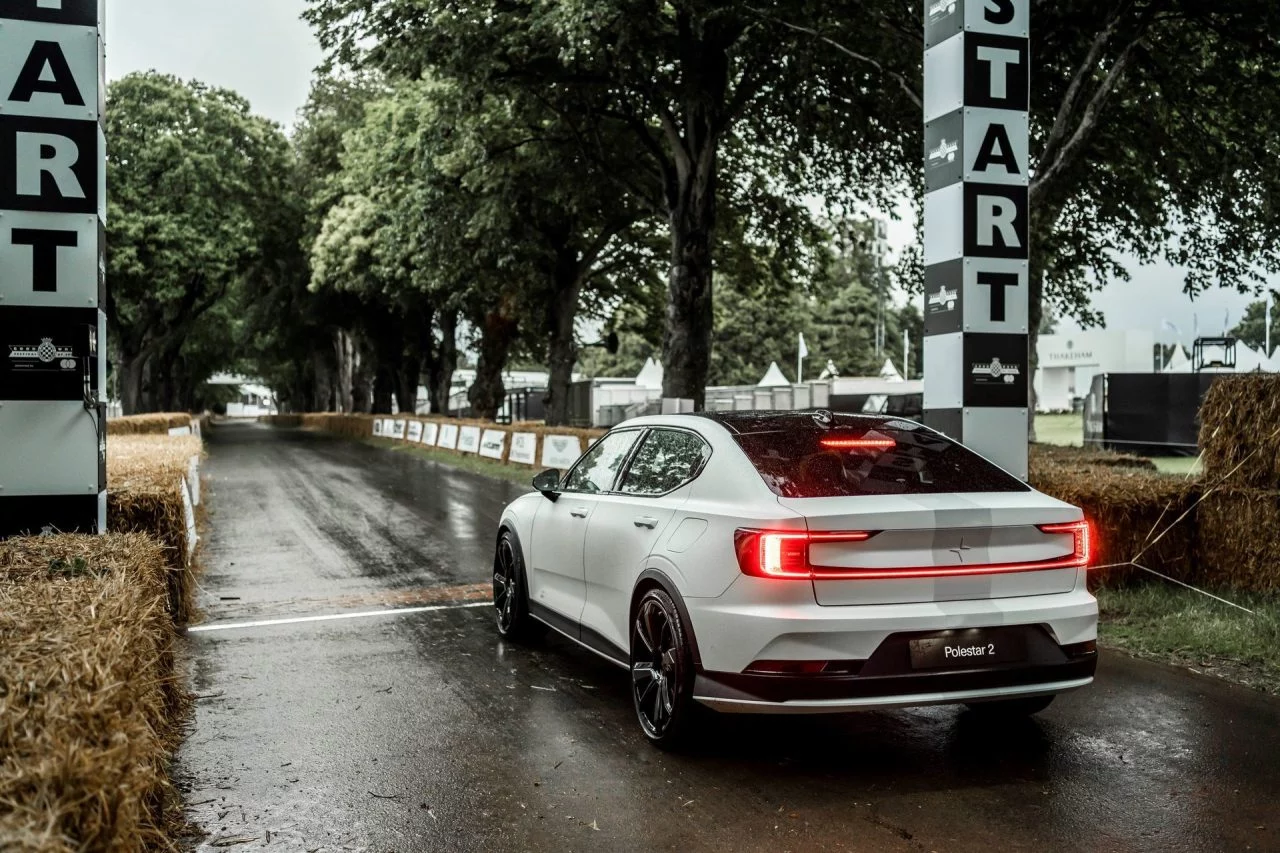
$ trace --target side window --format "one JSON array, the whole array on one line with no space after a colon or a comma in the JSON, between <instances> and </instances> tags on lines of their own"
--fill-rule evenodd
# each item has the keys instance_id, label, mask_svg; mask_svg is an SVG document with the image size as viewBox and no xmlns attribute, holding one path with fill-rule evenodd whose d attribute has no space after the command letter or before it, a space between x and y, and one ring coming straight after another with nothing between
<instances>
[{"instance_id":1,"label":"side window","mask_svg":"<svg viewBox=\"0 0 1280 853\"><path fill-rule=\"evenodd\" d=\"M703 463L710 453L710 447L696 434L676 430L656 429L651 431L636 454L620 487L621 492L637 495L660 495L672 491L692 479L700 470Z\"/></svg>"},{"instance_id":2,"label":"side window","mask_svg":"<svg viewBox=\"0 0 1280 853\"><path fill-rule=\"evenodd\" d=\"M566 479L563 488L566 492L596 492L610 489L618 471L639 434L635 429L610 433L601 439L580 459Z\"/></svg>"}]
</instances>

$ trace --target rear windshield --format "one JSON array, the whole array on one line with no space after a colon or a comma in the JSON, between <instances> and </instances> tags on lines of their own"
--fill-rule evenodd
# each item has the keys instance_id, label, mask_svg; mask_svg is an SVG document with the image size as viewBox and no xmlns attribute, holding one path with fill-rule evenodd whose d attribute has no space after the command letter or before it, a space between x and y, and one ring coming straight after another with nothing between
<instances>
[{"instance_id":1,"label":"rear windshield","mask_svg":"<svg viewBox=\"0 0 1280 853\"><path fill-rule=\"evenodd\" d=\"M790 416L724 423L772 491L785 498L804 498L897 494L930 494L954 492L1029 492L1025 484L963 446L917 424L902 420L878 420L837 416L834 422L823 426L811 416Z\"/></svg>"}]
</instances>

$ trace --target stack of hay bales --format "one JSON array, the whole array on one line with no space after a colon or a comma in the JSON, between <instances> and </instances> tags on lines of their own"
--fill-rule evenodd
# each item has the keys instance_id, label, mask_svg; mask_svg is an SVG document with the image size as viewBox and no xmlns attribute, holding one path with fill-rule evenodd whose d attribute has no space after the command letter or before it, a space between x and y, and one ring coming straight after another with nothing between
<instances>
[{"instance_id":1,"label":"stack of hay bales","mask_svg":"<svg viewBox=\"0 0 1280 853\"><path fill-rule=\"evenodd\" d=\"M1208 583L1237 589L1269 593L1280 592L1280 376L1259 374L1224 377L1213 383L1201 407L1200 444L1207 492L1199 511L1201 550Z\"/></svg>"},{"instance_id":2,"label":"stack of hay bales","mask_svg":"<svg viewBox=\"0 0 1280 853\"><path fill-rule=\"evenodd\" d=\"M168 435L169 430L192 426L193 418L189 413L155 413L108 419L108 435Z\"/></svg>"},{"instance_id":3,"label":"stack of hay bales","mask_svg":"<svg viewBox=\"0 0 1280 853\"><path fill-rule=\"evenodd\" d=\"M108 490L108 528L114 532L145 532L155 537L165 546L169 569L167 576L171 610L179 623L190 622L195 613L193 557L196 543L193 488L198 488L198 471L193 471L192 459L200 459L203 452L202 439L193 436L143 435L109 435L107 447Z\"/></svg>"},{"instance_id":4,"label":"stack of hay bales","mask_svg":"<svg viewBox=\"0 0 1280 853\"><path fill-rule=\"evenodd\" d=\"M1030 461L1030 484L1049 495L1081 507L1094 526L1096 537L1095 565L1108 566L1137 560L1143 565L1187 582L1195 580L1197 537L1194 509L1202 491L1199 480L1159 475L1148 459L1103 451L1037 446L1033 446ZM1133 568L1118 566L1096 572L1094 581L1109 586L1121 585L1139 575Z\"/></svg>"},{"instance_id":5,"label":"stack of hay bales","mask_svg":"<svg viewBox=\"0 0 1280 853\"><path fill-rule=\"evenodd\" d=\"M7 850L120 850L163 849L180 812L167 778L167 763L178 742L189 699L178 681L174 657L176 631L167 607L167 562L162 546L146 535L62 536L0 541L0 846Z\"/></svg>"}]
</instances>

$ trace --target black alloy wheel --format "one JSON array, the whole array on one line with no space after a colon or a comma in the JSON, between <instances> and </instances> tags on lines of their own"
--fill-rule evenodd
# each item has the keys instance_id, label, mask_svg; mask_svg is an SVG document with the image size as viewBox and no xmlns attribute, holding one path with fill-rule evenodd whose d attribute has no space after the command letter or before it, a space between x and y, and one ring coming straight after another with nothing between
<instances>
[{"instance_id":1,"label":"black alloy wheel","mask_svg":"<svg viewBox=\"0 0 1280 853\"><path fill-rule=\"evenodd\" d=\"M645 594L635 610L631 633L631 666L633 703L642 729L649 740L658 746L669 747L681 744L693 728L693 717L697 709L692 696L694 675L691 648L686 629L670 596L663 589L652 589Z\"/></svg>"},{"instance_id":2,"label":"black alloy wheel","mask_svg":"<svg viewBox=\"0 0 1280 853\"><path fill-rule=\"evenodd\" d=\"M497 630L502 637L518 641L533 639L540 633L528 610L523 562L513 537L509 532L504 531L499 540L494 560L493 597Z\"/></svg>"}]
</instances>

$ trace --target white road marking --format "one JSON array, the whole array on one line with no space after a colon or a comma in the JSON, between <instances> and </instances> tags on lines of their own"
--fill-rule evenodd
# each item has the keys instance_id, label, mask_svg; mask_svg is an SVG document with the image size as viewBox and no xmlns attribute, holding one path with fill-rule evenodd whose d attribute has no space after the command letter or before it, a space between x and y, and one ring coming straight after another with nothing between
<instances>
[{"instance_id":1,"label":"white road marking","mask_svg":"<svg viewBox=\"0 0 1280 853\"><path fill-rule=\"evenodd\" d=\"M483 607L493 607L492 602L484 601L454 604L423 606L337 614L286 618L241 622L218 623L189 627L189 633L198 633L266 627L282 625L401 615L459 609Z\"/></svg>"}]
</instances>

